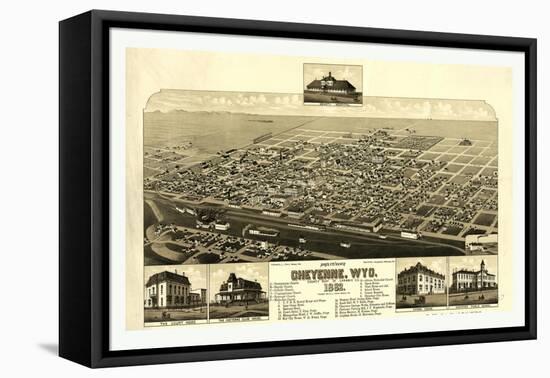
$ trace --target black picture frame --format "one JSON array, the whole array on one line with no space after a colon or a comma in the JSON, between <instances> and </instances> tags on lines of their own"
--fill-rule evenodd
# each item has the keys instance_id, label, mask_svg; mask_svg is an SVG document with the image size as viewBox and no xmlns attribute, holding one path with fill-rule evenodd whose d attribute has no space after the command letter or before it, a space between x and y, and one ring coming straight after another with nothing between
<instances>
[{"instance_id":1,"label":"black picture frame","mask_svg":"<svg viewBox=\"0 0 550 378\"><path fill-rule=\"evenodd\" d=\"M59 356L90 367L102 367L290 355L458 344L535 339L537 326L536 301L536 72L537 51L536 39L321 25L136 13L94 10L60 22L59 27L59 204ZM118 351L109 351L109 274L109 29L114 27L138 29L176 31L309 39L493 50L516 51L525 53L525 154L525 210L525 323L523 327L499 328L373 336L344 337L291 341L281 341Z\"/></svg>"}]
</instances>

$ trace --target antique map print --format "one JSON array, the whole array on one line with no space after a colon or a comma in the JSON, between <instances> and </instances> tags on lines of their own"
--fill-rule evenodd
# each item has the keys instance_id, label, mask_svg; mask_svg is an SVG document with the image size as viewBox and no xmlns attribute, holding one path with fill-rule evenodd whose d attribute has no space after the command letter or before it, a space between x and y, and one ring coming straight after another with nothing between
<instances>
[{"instance_id":1,"label":"antique map print","mask_svg":"<svg viewBox=\"0 0 550 378\"><path fill-rule=\"evenodd\" d=\"M245 322L262 323L352 319L401 318L417 313L452 313L457 310L497 311L511 305L505 294L510 284L510 262L501 255L512 235L497 232L510 223L503 223L499 204L511 194L498 163L510 158L498 153L510 116L510 70L502 68L398 63L351 59L247 55L151 49L128 49L129 67L135 67L128 89L130 99L137 88L148 97L131 116L140 126L138 137L142 192L130 192L133 199L142 201L142 250L128 255L134 269L129 284L134 294L128 297L133 328L202 325L203 329ZM499 85L492 88L483 83L486 77ZM438 85L452 81L455 87Z\"/></svg>"}]
</instances>

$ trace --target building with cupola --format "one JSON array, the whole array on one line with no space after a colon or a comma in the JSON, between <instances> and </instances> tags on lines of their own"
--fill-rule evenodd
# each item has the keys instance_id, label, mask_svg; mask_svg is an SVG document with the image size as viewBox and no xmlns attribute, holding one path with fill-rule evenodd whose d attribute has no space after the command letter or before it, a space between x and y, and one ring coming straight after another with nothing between
<instances>
[{"instance_id":1,"label":"building with cupola","mask_svg":"<svg viewBox=\"0 0 550 378\"><path fill-rule=\"evenodd\" d=\"M332 72L329 72L328 76L325 76L320 79L315 79L305 87L308 91L319 92L324 92L338 94L351 94L356 92L356 88L349 81L345 80L339 80L332 76Z\"/></svg>"},{"instance_id":2,"label":"building with cupola","mask_svg":"<svg viewBox=\"0 0 550 378\"><path fill-rule=\"evenodd\" d=\"M491 289L496 289L498 286L495 274L489 273L484 260L482 260L480 264L480 270L472 270L460 268L453 271L452 276L452 283L450 288L450 292L461 292Z\"/></svg>"}]
</instances>

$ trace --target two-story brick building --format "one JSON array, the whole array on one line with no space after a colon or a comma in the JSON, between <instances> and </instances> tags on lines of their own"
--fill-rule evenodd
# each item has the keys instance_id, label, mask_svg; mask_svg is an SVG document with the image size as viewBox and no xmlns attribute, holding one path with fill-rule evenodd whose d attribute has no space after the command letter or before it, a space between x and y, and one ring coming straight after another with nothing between
<instances>
[{"instance_id":1,"label":"two-story brick building","mask_svg":"<svg viewBox=\"0 0 550 378\"><path fill-rule=\"evenodd\" d=\"M178 274L177 272L164 271L150 276L145 285L144 302L145 308L169 308L182 307L206 303L206 289L192 290L191 283L185 273Z\"/></svg>"},{"instance_id":2,"label":"two-story brick building","mask_svg":"<svg viewBox=\"0 0 550 378\"><path fill-rule=\"evenodd\" d=\"M445 275L430 269L419 262L417 264L405 269L398 274L397 294L410 295L415 295L438 294L445 293L446 288Z\"/></svg>"},{"instance_id":3,"label":"two-story brick building","mask_svg":"<svg viewBox=\"0 0 550 378\"><path fill-rule=\"evenodd\" d=\"M495 289L499 286L497 284L496 275L488 272L484 261L482 259L479 270L458 269L452 272L452 283L450 289L451 292L463 292L490 289Z\"/></svg>"}]
</instances>

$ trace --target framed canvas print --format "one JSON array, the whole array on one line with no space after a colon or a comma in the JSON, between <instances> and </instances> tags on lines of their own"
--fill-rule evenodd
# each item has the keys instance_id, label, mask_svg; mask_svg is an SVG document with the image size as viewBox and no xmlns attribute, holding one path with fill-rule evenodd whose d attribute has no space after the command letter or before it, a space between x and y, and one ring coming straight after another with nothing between
<instances>
[{"instance_id":1,"label":"framed canvas print","mask_svg":"<svg viewBox=\"0 0 550 378\"><path fill-rule=\"evenodd\" d=\"M536 43L533 39L102 11L92 11L60 22L60 356L91 367L162 363L527 339L536 338L536 150Z\"/></svg>"}]
</instances>

